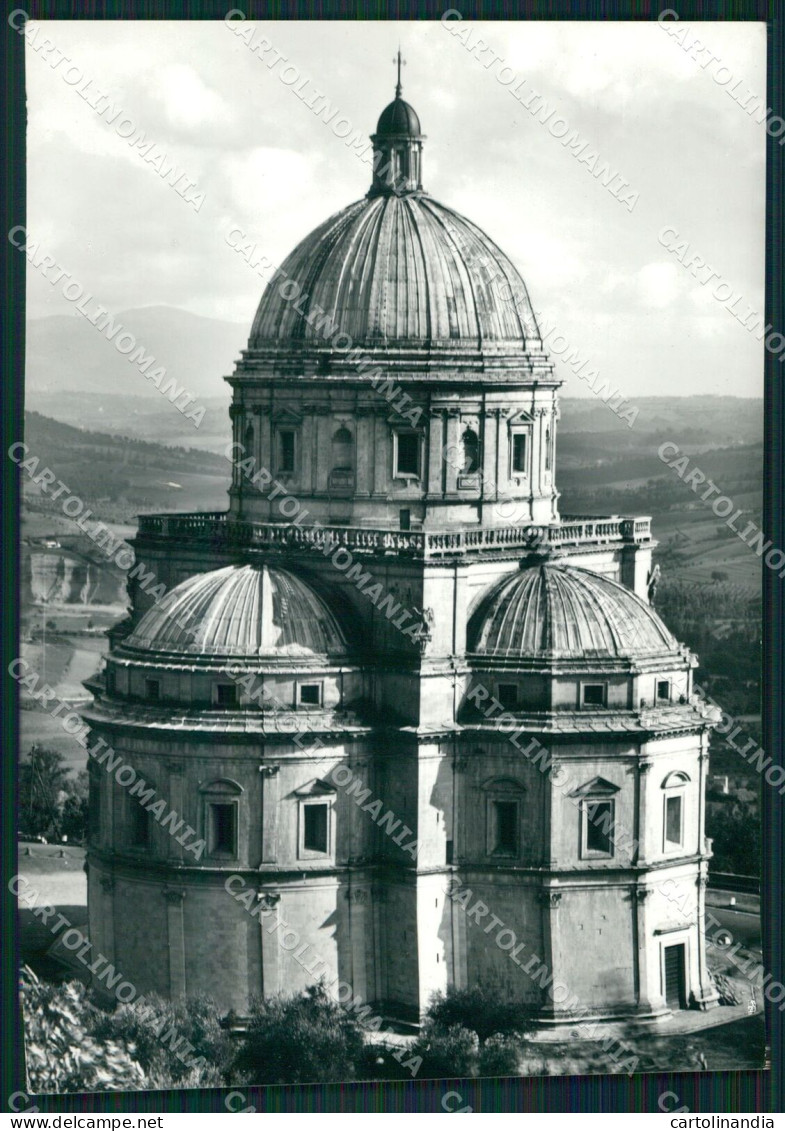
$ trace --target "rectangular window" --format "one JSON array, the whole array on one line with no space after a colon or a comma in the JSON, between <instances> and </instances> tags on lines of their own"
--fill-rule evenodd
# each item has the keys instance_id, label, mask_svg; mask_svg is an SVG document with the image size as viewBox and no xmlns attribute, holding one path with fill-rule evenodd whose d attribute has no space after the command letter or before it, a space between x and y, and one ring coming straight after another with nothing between
<instances>
[{"instance_id":1,"label":"rectangular window","mask_svg":"<svg viewBox=\"0 0 785 1131\"><path fill-rule=\"evenodd\" d=\"M217 705L224 707L232 707L237 705L237 687L233 684L218 684L216 687L216 699Z\"/></svg>"},{"instance_id":2,"label":"rectangular window","mask_svg":"<svg viewBox=\"0 0 785 1131\"><path fill-rule=\"evenodd\" d=\"M108 694L114 694L116 690L116 676L113 668L107 668L105 678L106 690Z\"/></svg>"},{"instance_id":3,"label":"rectangular window","mask_svg":"<svg viewBox=\"0 0 785 1131\"><path fill-rule=\"evenodd\" d=\"M319 706L321 703L321 696L322 688L320 684L302 684L299 688L299 700L300 704L310 706Z\"/></svg>"},{"instance_id":4,"label":"rectangular window","mask_svg":"<svg viewBox=\"0 0 785 1131\"><path fill-rule=\"evenodd\" d=\"M454 864L453 840L446 840L445 847L445 864L450 865Z\"/></svg>"},{"instance_id":5,"label":"rectangular window","mask_svg":"<svg viewBox=\"0 0 785 1131\"><path fill-rule=\"evenodd\" d=\"M600 707L605 706L606 698L606 686L603 684L584 684L582 688L582 702L584 706L596 706Z\"/></svg>"},{"instance_id":6,"label":"rectangular window","mask_svg":"<svg viewBox=\"0 0 785 1131\"><path fill-rule=\"evenodd\" d=\"M494 832L493 842L494 846L493 852L516 857L518 853L518 803L514 801L493 801Z\"/></svg>"},{"instance_id":7,"label":"rectangular window","mask_svg":"<svg viewBox=\"0 0 785 1131\"><path fill-rule=\"evenodd\" d=\"M293 429L279 430L279 463L278 470L281 472L294 472L295 468L295 433Z\"/></svg>"},{"instance_id":8,"label":"rectangular window","mask_svg":"<svg viewBox=\"0 0 785 1131\"><path fill-rule=\"evenodd\" d=\"M235 855L236 850L236 806L232 803L212 803L209 807L209 849L211 853Z\"/></svg>"},{"instance_id":9,"label":"rectangular window","mask_svg":"<svg viewBox=\"0 0 785 1131\"><path fill-rule=\"evenodd\" d=\"M150 701L156 701L160 700L160 681L156 679L145 679L145 692L146 698Z\"/></svg>"},{"instance_id":10,"label":"rectangular window","mask_svg":"<svg viewBox=\"0 0 785 1131\"><path fill-rule=\"evenodd\" d=\"M420 438L418 433L396 433L396 460L395 475L419 476L420 448Z\"/></svg>"},{"instance_id":11,"label":"rectangular window","mask_svg":"<svg viewBox=\"0 0 785 1131\"><path fill-rule=\"evenodd\" d=\"M328 805L324 803L310 803L303 807L304 821L303 846L305 850L326 854L329 850L328 837Z\"/></svg>"},{"instance_id":12,"label":"rectangular window","mask_svg":"<svg viewBox=\"0 0 785 1131\"><path fill-rule=\"evenodd\" d=\"M526 442L527 438L524 433L515 433L512 437L512 472L515 474L526 474Z\"/></svg>"},{"instance_id":13,"label":"rectangular window","mask_svg":"<svg viewBox=\"0 0 785 1131\"><path fill-rule=\"evenodd\" d=\"M150 815L140 802L133 798L131 802L131 843L134 848L148 848L150 841Z\"/></svg>"},{"instance_id":14,"label":"rectangular window","mask_svg":"<svg viewBox=\"0 0 785 1131\"><path fill-rule=\"evenodd\" d=\"M512 684L506 683L504 684L499 684L497 697L499 701L505 709L513 709L517 707L518 703L518 689L517 684Z\"/></svg>"},{"instance_id":15,"label":"rectangular window","mask_svg":"<svg viewBox=\"0 0 785 1131\"><path fill-rule=\"evenodd\" d=\"M666 847L677 847L683 844L683 808L681 796L672 796L665 799L665 835Z\"/></svg>"},{"instance_id":16,"label":"rectangular window","mask_svg":"<svg viewBox=\"0 0 785 1131\"><path fill-rule=\"evenodd\" d=\"M598 800L596 801L586 801L584 807L584 843L587 854L592 854L608 856L613 856L613 844L614 802L610 800Z\"/></svg>"},{"instance_id":17,"label":"rectangular window","mask_svg":"<svg viewBox=\"0 0 785 1131\"><path fill-rule=\"evenodd\" d=\"M402 531L408 531L411 527L411 512L409 508L400 509L399 516L399 526Z\"/></svg>"},{"instance_id":18,"label":"rectangular window","mask_svg":"<svg viewBox=\"0 0 785 1131\"><path fill-rule=\"evenodd\" d=\"M657 701L670 701L670 682L666 680L657 681Z\"/></svg>"}]
</instances>

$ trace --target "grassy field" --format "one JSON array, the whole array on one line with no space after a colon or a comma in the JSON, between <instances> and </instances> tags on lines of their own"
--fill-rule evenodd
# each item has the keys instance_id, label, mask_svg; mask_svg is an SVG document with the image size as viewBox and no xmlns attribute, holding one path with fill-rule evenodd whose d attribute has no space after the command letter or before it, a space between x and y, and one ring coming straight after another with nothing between
<instances>
[{"instance_id":1,"label":"grassy field","mask_svg":"<svg viewBox=\"0 0 785 1131\"><path fill-rule=\"evenodd\" d=\"M653 533L660 543L660 553L671 544L686 559L677 567L681 580L711 583L711 573L718 570L728 573L728 581L749 589L751 597L761 591L762 561L752 549L709 511L667 512L657 516L653 522ZM740 519L734 524L742 531L747 522ZM740 497L736 507L745 506Z\"/></svg>"}]
</instances>

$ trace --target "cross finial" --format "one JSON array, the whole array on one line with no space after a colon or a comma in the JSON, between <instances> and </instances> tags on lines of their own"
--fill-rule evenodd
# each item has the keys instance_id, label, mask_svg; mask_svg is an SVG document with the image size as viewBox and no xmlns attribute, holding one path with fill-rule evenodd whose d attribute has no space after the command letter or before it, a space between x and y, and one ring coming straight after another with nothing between
<instances>
[{"instance_id":1,"label":"cross finial","mask_svg":"<svg viewBox=\"0 0 785 1131\"><path fill-rule=\"evenodd\" d=\"M397 63L397 82L395 94L396 98L400 98L402 93L401 74L401 69L402 65L406 65L406 61L402 59L401 51L399 46L397 57L393 59L393 64Z\"/></svg>"}]
</instances>

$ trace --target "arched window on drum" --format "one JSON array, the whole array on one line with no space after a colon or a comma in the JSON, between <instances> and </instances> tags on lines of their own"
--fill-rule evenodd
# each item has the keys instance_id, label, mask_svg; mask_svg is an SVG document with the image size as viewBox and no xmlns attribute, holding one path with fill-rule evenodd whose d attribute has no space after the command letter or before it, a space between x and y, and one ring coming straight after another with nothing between
<instances>
[{"instance_id":1,"label":"arched window on drum","mask_svg":"<svg viewBox=\"0 0 785 1131\"><path fill-rule=\"evenodd\" d=\"M354 466L354 438L350 430L346 426L341 426L333 433L331 448L331 461L330 486L334 488L350 488L353 482Z\"/></svg>"},{"instance_id":2,"label":"arched window on drum","mask_svg":"<svg viewBox=\"0 0 785 1131\"><path fill-rule=\"evenodd\" d=\"M464 431L462 437L463 461L462 470L462 474L467 475L476 473L479 469L479 439L477 433L472 429L467 427Z\"/></svg>"}]
</instances>

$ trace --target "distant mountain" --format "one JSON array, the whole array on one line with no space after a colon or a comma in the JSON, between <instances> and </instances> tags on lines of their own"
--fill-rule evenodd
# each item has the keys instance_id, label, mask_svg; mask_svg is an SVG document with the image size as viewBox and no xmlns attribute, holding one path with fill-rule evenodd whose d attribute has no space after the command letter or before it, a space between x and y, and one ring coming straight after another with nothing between
<instances>
[{"instance_id":1,"label":"distant mountain","mask_svg":"<svg viewBox=\"0 0 785 1131\"><path fill-rule=\"evenodd\" d=\"M627 403L639 410L632 429L598 397L560 398L561 414L559 437L579 432L588 438L597 434L613 432L617 443L634 448L642 435L678 441L682 439L691 446L702 445L713 447L736 443L756 443L763 439L763 400L719 395L698 395L677 397L637 397ZM596 451L601 452L603 443L596 438Z\"/></svg>"},{"instance_id":2,"label":"distant mountain","mask_svg":"<svg viewBox=\"0 0 785 1131\"><path fill-rule=\"evenodd\" d=\"M199 510L226 510L231 466L225 457L192 447L170 446L121 434L111 434L74 427L27 410L24 438L31 452L40 458L42 467L47 466L102 518L122 522L133 522L137 514L146 511ZM26 499L32 503L47 499L33 483L24 477L22 484Z\"/></svg>"},{"instance_id":3,"label":"distant mountain","mask_svg":"<svg viewBox=\"0 0 785 1131\"><path fill-rule=\"evenodd\" d=\"M40 407L42 395L63 393L116 394L154 398L159 395L156 386L147 380L136 364L128 360L101 331L79 313L68 316L53 316L30 320L27 326L26 384L28 398ZM228 385L221 379L233 371L234 363L247 342L249 330L247 323L236 323L203 317L172 307L152 306L118 313L114 318L136 338L138 344L181 385L197 399L229 396Z\"/></svg>"},{"instance_id":4,"label":"distant mountain","mask_svg":"<svg viewBox=\"0 0 785 1131\"><path fill-rule=\"evenodd\" d=\"M32 451L59 469L66 464L88 466L93 469L98 465L111 461L120 466L136 465L148 469L157 469L171 473L195 473L212 474L227 477L229 473L225 457L203 452L196 447L170 446L121 434L96 431L74 427L32 411L25 411L25 439Z\"/></svg>"},{"instance_id":5,"label":"distant mountain","mask_svg":"<svg viewBox=\"0 0 785 1131\"><path fill-rule=\"evenodd\" d=\"M32 392L28 389L25 402L27 408L77 428L153 441L163 445L175 445L222 453L231 439L228 391L224 396L200 399L196 402L207 410L199 428L165 400L139 395L74 392Z\"/></svg>"}]
</instances>

